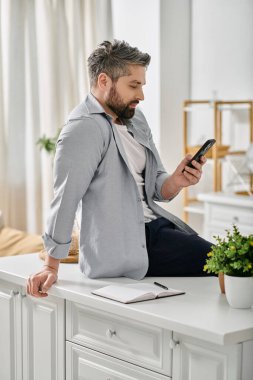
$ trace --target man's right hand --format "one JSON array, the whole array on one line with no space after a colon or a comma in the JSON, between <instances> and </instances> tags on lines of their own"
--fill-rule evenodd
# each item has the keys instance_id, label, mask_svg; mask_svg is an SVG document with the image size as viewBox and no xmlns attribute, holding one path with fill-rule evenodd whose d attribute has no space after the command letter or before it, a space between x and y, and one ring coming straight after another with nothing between
<instances>
[{"instance_id":1,"label":"man's right hand","mask_svg":"<svg viewBox=\"0 0 253 380\"><path fill-rule=\"evenodd\" d=\"M33 275L29 276L26 286L27 292L27 294L31 295L35 297L46 297L48 296L47 292L52 285L56 282L58 277L57 273L58 273L57 269L52 268L45 265L41 271Z\"/></svg>"}]
</instances>

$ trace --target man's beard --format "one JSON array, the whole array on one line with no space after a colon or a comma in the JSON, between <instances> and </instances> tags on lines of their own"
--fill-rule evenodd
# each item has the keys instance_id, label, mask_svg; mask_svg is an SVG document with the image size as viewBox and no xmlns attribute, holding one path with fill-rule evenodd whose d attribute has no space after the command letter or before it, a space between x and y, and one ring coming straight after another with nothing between
<instances>
[{"instance_id":1,"label":"man's beard","mask_svg":"<svg viewBox=\"0 0 253 380\"><path fill-rule=\"evenodd\" d=\"M108 98L105 103L120 119L130 119L134 116L135 112L135 108L128 107L132 104L136 104L139 102L137 101L132 101L127 104L124 104L122 99L118 93L116 89L116 87L114 83L111 88L109 93Z\"/></svg>"}]
</instances>

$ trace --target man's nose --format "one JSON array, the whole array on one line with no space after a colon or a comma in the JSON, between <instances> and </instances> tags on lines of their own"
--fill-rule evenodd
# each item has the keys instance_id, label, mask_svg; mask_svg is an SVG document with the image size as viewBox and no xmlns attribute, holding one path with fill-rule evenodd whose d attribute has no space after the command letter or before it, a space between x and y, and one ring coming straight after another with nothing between
<instances>
[{"instance_id":1,"label":"man's nose","mask_svg":"<svg viewBox=\"0 0 253 380\"><path fill-rule=\"evenodd\" d=\"M139 89L137 96L137 99L141 101L145 100L144 99L144 93L142 89Z\"/></svg>"}]
</instances>

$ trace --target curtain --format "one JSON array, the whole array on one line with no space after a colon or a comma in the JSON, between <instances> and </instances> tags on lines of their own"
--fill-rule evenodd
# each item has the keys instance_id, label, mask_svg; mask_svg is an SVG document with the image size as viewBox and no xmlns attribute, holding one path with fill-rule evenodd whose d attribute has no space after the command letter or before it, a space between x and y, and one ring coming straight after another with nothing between
<instances>
[{"instance_id":1,"label":"curtain","mask_svg":"<svg viewBox=\"0 0 253 380\"><path fill-rule=\"evenodd\" d=\"M36 143L39 138L44 135L51 137L55 136L58 129L62 127L68 114L75 105L79 104L89 90L88 77L86 62L89 54L99 42L112 38L111 0L0 0L0 15L1 27L0 50L0 208L3 212L5 225L35 233L41 233L44 228L49 207L52 197L52 158L46 151L40 151Z\"/></svg>"}]
</instances>

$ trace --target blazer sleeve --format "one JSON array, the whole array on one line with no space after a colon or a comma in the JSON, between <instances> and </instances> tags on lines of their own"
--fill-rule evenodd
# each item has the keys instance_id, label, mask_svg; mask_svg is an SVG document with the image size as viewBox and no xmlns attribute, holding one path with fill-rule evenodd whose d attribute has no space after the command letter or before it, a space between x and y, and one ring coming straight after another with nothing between
<instances>
[{"instance_id":1,"label":"blazer sleeve","mask_svg":"<svg viewBox=\"0 0 253 380\"><path fill-rule=\"evenodd\" d=\"M54 196L50 208L46 231L43 236L44 244L48 254L57 259L67 257L71 241L72 232L77 206L87 190L92 179L102 158L105 145L104 137L102 135L99 125L92 119L87 117L82 119L70 121L64 126L57 142L54 164Z\"/></svg>"},{"instance_id":2,"label":"blazer sleeve","mask_svg":"<svg viewBox=\"0 0 253 380\"><path fill-rule=\"evenodd\" d=\"M154 142L150 128L149 129L149 144L152 151L155 157L157 164L157 169L155 183L155 191L153 197L154 200L157 201L168 202L169 200L163 198L161 194L161 189L164 182L170 175L168 173L165 169L162 163L161 159Z\"/></svg>"}]
</instances>

